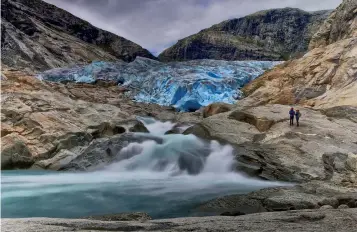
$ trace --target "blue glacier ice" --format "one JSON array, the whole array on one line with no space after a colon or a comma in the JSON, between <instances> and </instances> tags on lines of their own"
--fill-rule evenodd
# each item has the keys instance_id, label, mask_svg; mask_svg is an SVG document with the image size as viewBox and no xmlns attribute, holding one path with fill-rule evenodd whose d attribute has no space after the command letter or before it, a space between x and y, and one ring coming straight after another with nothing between
<instances>
[{"instance_id":1,"label":"blue glacier ice","mask_svg":"<svg viewBox=\"0 0 357 232\"><path fill-rule=\"evenodd\" d=\"M120 62L110 62L96 61L88 65L53 69L39 74L38 78L50 81L69 81L87 83L92 83L98 80L111 80L131 90L127 94L135 100L140 102L153 103L169 106L173 106L181 111L193 111L214 102L234 103L241 97L241 93L240 89L246 84L281 62L265 61L233 61L211 60L196 60L184 62L176 62L164 63L137 56L136 60L130 63Z\"/></svg>"}]
</instances>

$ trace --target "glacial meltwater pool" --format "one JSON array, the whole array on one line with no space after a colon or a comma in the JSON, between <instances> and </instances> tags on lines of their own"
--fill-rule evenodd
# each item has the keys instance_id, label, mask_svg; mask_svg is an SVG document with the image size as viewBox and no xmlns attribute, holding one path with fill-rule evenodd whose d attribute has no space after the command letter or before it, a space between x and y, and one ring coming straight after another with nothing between
<instances>
[{"instance_id":1,"label":"glacial meltwater pool","mask_svg":"<svg viewBox=\"0 0 357 232\"><path fill-rule=\"evenodd\" d=\"M2 186L1 203L1 218L38 217L51 217L72 218L85 216L138 211L147 213L154 218L164 218L188 216L196 215L191 210L196 206L210 199L230 194L245 193L263 188L284 185L281 183L264 181L248 178L232 170L235 161L232 147L228 145L222 145L217 142L213 141L207 143L192 135L164 135L164 133L172 128L175 124L146 119L145 123L151 134L161 137L163 142L159 144L153 141L146 141L142 143L131 143L120 152L135 153L131 158L114 163L109 164L105 167L91 172L59 172L22 170L2 171L1 182ZM190 175L187 170L194 171L194 175Z\"/></svg>"}]
</instances>

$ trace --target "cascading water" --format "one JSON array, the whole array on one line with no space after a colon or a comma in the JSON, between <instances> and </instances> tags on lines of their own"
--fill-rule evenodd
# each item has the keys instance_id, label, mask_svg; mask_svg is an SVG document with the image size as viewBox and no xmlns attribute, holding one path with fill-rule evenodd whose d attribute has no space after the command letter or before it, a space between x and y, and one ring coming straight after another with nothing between
<instances>
[{"instance_id":1,"label":"cascading water","mask_svg":"<svg viewBox=\"0 0 357 232\"><path fill-rule=\"evenodd\" d=\"M203 201L224 195L236 193L243 193L267 187L282 185L281 183L251 179L233 171L234 163L233 148L227 145L220 145L217 141L205 142L192 135L163 135L167 131L172 129L175 124L168 122L159 122L152 119L140 118L148 128L152 136L156 138L142 143L131 143L119 152L120 157L126 158L95 171L75 173L65 172L9 171L2 172L2 217L78 217L91 215L138 211L148 212L153 218L163 218L189 216L189 210ZM159 138L161 142L156 142Z\"/></svg>"}]
</instances>

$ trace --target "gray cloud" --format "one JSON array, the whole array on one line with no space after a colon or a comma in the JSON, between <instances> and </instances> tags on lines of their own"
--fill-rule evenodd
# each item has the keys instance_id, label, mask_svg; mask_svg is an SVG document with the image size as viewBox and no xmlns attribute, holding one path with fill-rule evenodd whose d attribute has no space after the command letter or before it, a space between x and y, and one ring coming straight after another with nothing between
<instances>
[{"instance_id":1,"label":"gray cloud","mask_svg":"<svg viewBox=\"0 0 357 232\"><path fill-rule=\"evenodd\" d=\"M212 25L228 19L240 17L260 10L273 8L294 7L309 11L313 11L325 9L335 9L343 0L235 0L44 0L64 9L98 27L109 31L124 37L143 46L155 54L157 54L174 43L179 39L186 37Z\"/></svg>"}]
</instances>

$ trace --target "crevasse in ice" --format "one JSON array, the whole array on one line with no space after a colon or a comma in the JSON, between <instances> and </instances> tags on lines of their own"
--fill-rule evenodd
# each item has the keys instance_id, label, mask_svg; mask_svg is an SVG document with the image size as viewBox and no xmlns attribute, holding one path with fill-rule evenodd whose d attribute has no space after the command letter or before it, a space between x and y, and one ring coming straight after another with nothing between
<instances>
[{"instance_id":1,"label":"crevasse in ice","mask_svg":"<svg viewBox=\"0 0 357 232\"><path fill-rule=\"evenodd\" d=\"M67 81L91 83L97 80L113 80L131 90L127 94L137 101L176 107L179 111L193 111L214 102L234 103L241 95L240 88L269 69L270 69L280 62L264 61L233 61L211 60L198 60L183 62L179 62L163 63L145 58L137 57L136 60L130 63L120 62L109 62L97 61L85 66L76 66L69 68L61 68L49 70L43 73L39 74L38 78L50 81Z\"/></svg>"}]
</instances>

